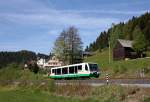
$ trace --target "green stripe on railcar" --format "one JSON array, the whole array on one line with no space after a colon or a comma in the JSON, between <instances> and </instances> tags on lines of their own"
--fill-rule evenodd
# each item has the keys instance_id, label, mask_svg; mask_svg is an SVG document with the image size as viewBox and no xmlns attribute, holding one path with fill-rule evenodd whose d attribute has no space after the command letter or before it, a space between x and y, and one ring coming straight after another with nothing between
<instances>
[{"instance_id":1,"label":"green stripe on railcar","mask_svg":"<svg viewBox=\"0 0 150 102\"><path fill-rule=\"evenodd\" d=\"M85 77L97 77L97 75L95 74L66 74L64 75L57 75L49 76L49 78L58 79L72 78L76 78Z\"/></svg>"}]
</instances>

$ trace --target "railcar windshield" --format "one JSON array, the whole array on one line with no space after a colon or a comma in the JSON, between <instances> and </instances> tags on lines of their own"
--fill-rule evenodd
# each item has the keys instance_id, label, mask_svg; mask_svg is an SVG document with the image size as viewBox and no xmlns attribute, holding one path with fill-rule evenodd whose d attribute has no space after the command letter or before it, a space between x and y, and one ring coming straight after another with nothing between
<instances>
[{"instance_id":1,"label":"railcar windshield","mask_svg":"<svg viewBox=\"0 0 150 102\"><path fill-rule=\"evenodd\" d=\"M98 68L97 64L89 64L90 71L98 71Z\"/></svg>"}]
</instances>

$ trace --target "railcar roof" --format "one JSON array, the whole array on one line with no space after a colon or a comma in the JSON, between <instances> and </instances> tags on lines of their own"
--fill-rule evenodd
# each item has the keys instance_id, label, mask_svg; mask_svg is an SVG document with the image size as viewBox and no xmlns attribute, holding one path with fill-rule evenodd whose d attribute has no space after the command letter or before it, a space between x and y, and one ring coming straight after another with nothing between
<instances>
[{"instance_id":1,"label":"railcar roof","mask_svg":"<svg viewBox=\"0 0 150 102\"><path fill-rule=\"evenodd\" d=\"M53 69L58 68L62 68L70 66L80 65L85 64L95 64L97 63L90 62L86 62L84 63L80 63L76 64L68 65L57 67L50 68Z\"/></svg>"}]
</instances>

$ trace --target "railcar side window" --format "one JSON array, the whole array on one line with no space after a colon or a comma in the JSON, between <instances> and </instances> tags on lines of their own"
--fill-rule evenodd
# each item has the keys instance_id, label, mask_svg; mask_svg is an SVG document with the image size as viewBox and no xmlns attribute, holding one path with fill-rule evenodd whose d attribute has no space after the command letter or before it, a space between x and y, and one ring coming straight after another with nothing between
<instances>
[{"instance_id":1,"label":"railcar side window","mask_svg":"<svg viewBox=\"0 0 150 102\"><path fill-rule=\"evenodd\" d=\"M69 67L69 73L73 74L74 72L74 67Z\"/></svg>"},{"instance_id":2,"label":"railcar side window","mask_svg":"<svg viewBox=\"0 0 150 102\"><path fill-rule=\"evenodd\" d=\"M80 65L79 67L78 65L78 70L82 70L82 65Z\"/></svg>"},{"instance_id":3,"label":"railcar side window","mask_svg":"<svg viewBox=\"0 0 150 102\"><path fill-rule=\"evenodd\" d=\"M58 72L55 74L60 75L61 73L61 69L60 68L55 70Z\"/></svg>"},{"instance_id":4,"label":"railcar side window","mask_svg":"<svg viewBox=\"0 0 150 102\"><path fill-rule=\"evenodd\" d=\"M68 68L62 68L62 74L68 74Z\"/></svg>"},{"instance_id":5,"label":"railcar side window","mask_svg":"<svg viewBox=\"0 0 150 102\"><path fill-rule=\"evenodd\" d=\"M52 73L55 73L55 69L52 69Z\"/></svg>"},{"instance_id":6,"label":"railcar side window","mask_svg":"<svg viewBox=\"0 0 150 102\"><path fill-rule=\"evenodd\" d=\"M85 66L85 69L87 72L88 68L87 63Z\"/></svg>"},{"instance_id":7,"label":"railcar side window","mask_svg":"<svg viewBox=\"0 0 150 102\"><path fill-rule=\"evenodd\" d=\"M75 67L75 73L77 73L77 69L78 69L76 65Z\"/></svg>"}]
</instances>

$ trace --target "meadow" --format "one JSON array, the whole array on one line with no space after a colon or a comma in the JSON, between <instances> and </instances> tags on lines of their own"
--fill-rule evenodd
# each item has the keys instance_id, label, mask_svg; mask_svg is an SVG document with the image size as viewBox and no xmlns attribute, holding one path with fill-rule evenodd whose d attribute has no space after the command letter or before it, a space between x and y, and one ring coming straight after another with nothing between
<instances>
[{"instance_id":1,"label":"meadow","mask_svg":"<svg viewBox=\"0 0 150 102\"><path fill-rule=\"evenodd\" d=\"M100 51L94 52L96 53L92 56L88 57L84 59L84 62L93 62L98 64L101 72L102 72L102 73L101 77L105 77L106 72L107 73L111 76L109 77L122 78L139 78L141 74L141 72L144 72L144 76L146 77L150 77L150 58L145 58L131 59L125 60L113 61L112 56L111 54L110 57L110 63L109 60L109 53L108 49L104 49L103 51L99 52ZM149 57L149 52L147 52L148 54Z\"/></svg>"}]
</instances>

